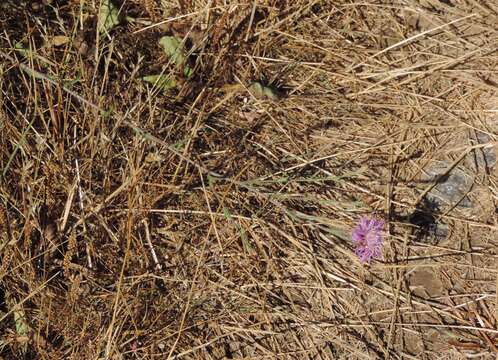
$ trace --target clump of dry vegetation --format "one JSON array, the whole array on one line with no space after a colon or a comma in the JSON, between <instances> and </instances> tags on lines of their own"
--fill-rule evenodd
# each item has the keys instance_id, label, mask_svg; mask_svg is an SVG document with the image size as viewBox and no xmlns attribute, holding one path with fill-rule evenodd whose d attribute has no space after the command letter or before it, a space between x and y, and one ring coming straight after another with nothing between
<instances>
[{"instance_id":1,"label":"clump of dry vegetation","mask_svg":"<svg viewBox=\"0 0 498 360\"><path fill-rule=\"evenodd\" d=\"M5 359L375 359L494 358L498 349L497 270L496 266L498 185L496 158L498 119L498 7L495 1L448 0L392 1L180 1L6 0L0 6L0 356ZM383 259L364 266L355 255L349 234L360 216L373 213L387 221ZM465 179L457 200L443 198L453 181ZM434 166L444 169L431 178Z\"/></svg>"}]
</instances>

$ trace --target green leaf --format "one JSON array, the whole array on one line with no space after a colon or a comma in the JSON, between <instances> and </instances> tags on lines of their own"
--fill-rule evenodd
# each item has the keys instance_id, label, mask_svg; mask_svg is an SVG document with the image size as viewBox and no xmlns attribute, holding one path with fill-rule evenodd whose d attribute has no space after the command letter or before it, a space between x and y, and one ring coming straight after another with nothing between
<instances>
[{"instance_id":1,"label":"green leaf","mask_svg":"<svg viewBox=\"0 0 498 360\"><path fill-rule=\"evenodd\" d=\"M224 216L227 220L231 220L232 219L231 214L228 208L224 207L223 210Z\"/></svg>"},{"instance_id":2,"label":"green leaf","mask_svg":"<svg viewBox=\"0 0 498 360\"><path fill-rule=\"evenodd\" d=\"M14 42L14 48L24 56L27 56L28 52L25 48L22 42Z\"/></svg>"},{"instance_id":3,"label":"green leaf","mask_svg":"<svg viewBox=\"0 0 498 360\"><path fill-rule=\"evenodd\" d=\"M16 329L17 334L20 336L25 336L27 335L29 331L29 327L26 320L23 309L16 311L13 312Z\"/></svg>"},{"instance_id":4,"label":"green leaf","mask_svg":"<svg viewBox=\"0 0 498 360\"><path fill-rule=\"evenodd\" d=\"M164 75L151 75L143 77L142 80L152 84L158 88L164 90L169 90L176 87L176 80L172 79L166 75L162 74Z\"/></svg>"},{"instance_id":5,"label":"green leaf","mask_svg":"<svg viewBox=\"0 0 498 360\"><path fill-rule=\"evenodd\" d=\"M109 32L116 26L120 24L119 9L109 0L102 0L98 16L98 26L99 32Z\"/></svg>"},{"instance_id":6,"label":"green leaf","mask_svg":"<svg viewBox=\"0 0 498 360\"><path fill-rule=\"evenodd\" d=\"M26 353L28 345L27 338L29 334L30 330L30 328L27 322L24 311L23 312L22 308L19 310L14 310L13 315L14 315L14 319L16 331L18 335L18 339L22 339L22 338L26 339L21 343L21 349L22 353Z\"/></svg>"},{"instance_id":7,"label":"green leaf","mask_svg":"<svg viewBox=\"0 0 498 360\"><path fill-rule=\"evenodd\" d=\"M185 51L184 46L181 40L173 36L163 36L159 41L160 46L162 47L164 52L167 56L171 57L172 61L178 66L180 66L184 64L186 60L186 55Z\"/></svg>"},{"instance_id":8,"label":"green leaf","mask_svg":"<svg viewBox=\"0 0 498 360\"><path fill-rule=\"evenodd\" d=\"M255 253L255 251L251 244L249 240L246 232L244 228L241 227L238 223L234 222L235 227L236 227L239 232L242 242L244 248L247 253L251 253L251 254ZM234 220L233 219L230 212L228 208L224 207L223 212L225 219L232 222ZM208 178L209 180L209 175Z\"/></svg>"},{"instance_id":9,"label":"green leaf","mask_svg":"<svg viewBox=\"0 0 498 360\"><path fill-rule=\"evenodd\" d=\"M215 177L209 174L208 175L207 177L208 181L208 186L210 187L214 186L214 185L218 179Z\"/></svg>"},{"instance_id":10,"label":"green leaf","mask_svg":"<svg viewBox=\"0 0 498 360\"><path fill-rule=\"evenodd\" d=\"M263 87L263 92L264 96L273 100L278 100L279 98L279 97L276 92L272 89L268 87Z\"/></svg>"},{"instance_id":11,"label":"green leaf","mask_svg":"<svg viewBox=\"0 0 498 360\"><path fill-rule=\"evenodd\" d=\"M101 115L103 119L110 119L114 111L114 107L112 106L109 107L109 108L102 111Z\"/></svg>"},{"instance_id":12,"label":"green leaf","mask_svg":"<svg viewBox=\"0 0 498 360\"><path fill-rule=\"evenodd\" d=\"M190 78L193 74L193 69L189 66L184 64L188 61L187 60L188 56L183 43L181 39L173 36L163 36L159 41L159 43L162 48L164 53L169 56L176 66L181 67L185 65L183 73L186 78Z\"/></svg>"},{"instance_id":13,"label":"green leaf","mask_svg":"<svg viewBox=\"0 0 498 360\"><path fill-rule=\"evenodd\" d=\"M249 90L254 96L258 98L262 98L264 94L263 91L263 86L258 82L254 82L249 86Z\"/></svg>"},{"instance_id":14,"label":"green leaf","mask_svg":"<svg viewBox=\"0 0 498 360\"><path fill-rule=\"evenodd\" d=\"M345 234L343 230L329 227L327 230L327 232L333 235L342 240L349 241L349 237Z\"/></svg>"},{"instance_id":15,"label":"green leaf","mask_svg":"<svg viewBox=\"0 0 498 360\"><path fill-rule=\"evenodd\" d=\"M253 82L248 88L251 93L257 98L268 98L272 100L278 100L280 97L276 90L266 86L264 86L259 82Z\"/></svg>"},{"instance_id":16,"label":"green leaf","mask_svg":"<svg viewBox=\"0 0 498 360\"><path fill-rule=\"evenodd\" d=\"M187 65L184 69L184 74L186 78L190 78L193 74L193 69L188 66Z\"/></svg>"},{"instance_id":17,"label":"green leaf","mask_svg":"<svg viewBox=\"0 0 498 360\"><path fill-rule=\"evenodd\" d=\"M255 249L254 248L251 244L249 240L246 232L245 229L238 225L237 225L241 238L243 246L246 252L250 254L254 254L255 253Z\"/></svg>"},{"instance_id":18,"label":"green leaf","mask_svg":"<svg viewBox=\"0 0 498 360\"><path fill-rule=\"evenodd\" d=\"M185 140L182 140L178 142L173 145L174 149L178 151L184 150L183 149L185 145Z\"/></svg>"}]
</instances>

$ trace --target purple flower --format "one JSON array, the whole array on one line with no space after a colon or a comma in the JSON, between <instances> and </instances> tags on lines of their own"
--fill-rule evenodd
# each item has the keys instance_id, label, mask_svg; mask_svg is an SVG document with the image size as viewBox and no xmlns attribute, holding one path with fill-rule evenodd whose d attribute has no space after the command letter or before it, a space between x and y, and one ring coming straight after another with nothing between
<instances>
[{"instance_id":1,"label":"purple flower","mask_svg":"<svg viewBox=\"0 0 498 360\"><path fill-rule=\"evenodd\" d=\"M382 245L383 239L382 230L384 226L384 221L376 218L370 218L367 216L362 216L352 233L352 241L356 248L355 252L362 263L369 263L373 259L380 259L382 252Z\"/></svg>"}]
</instances>

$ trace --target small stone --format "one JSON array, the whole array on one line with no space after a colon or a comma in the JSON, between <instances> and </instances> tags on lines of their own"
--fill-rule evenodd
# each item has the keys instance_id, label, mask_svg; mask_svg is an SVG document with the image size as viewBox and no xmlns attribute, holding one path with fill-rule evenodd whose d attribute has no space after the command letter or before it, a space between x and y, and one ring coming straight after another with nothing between
<instances>
[{"instance_id":1,"label":"small stone","mask_svg":"<svg viewBox=\"0 0 498 360\"><path fill-rule=\"evenodd\" d=\"M454 168L447 172L450 163L443 161L434 163L427 171L427 175L424 180L429 184L436 181L439 183L431 189L427 196L428 200L436 205L440 208L451 206L452 207L458 204L459 207L470 207L473 205L466 195L471 188L473 181L467 174L458 168Z\"/></svg>"},{"instance_id":2,"label":"small stone","mask_svg":"<svg viewBox=\"0 0 498 360\"><path fill-rule=\"evenodd\" d=\"M490 146L476 149L470 153L466 160L467 166L471 169L475 171L486 169L492 169L496 165L497 161L497 157L496 150L495 146ZM476 141L474 140L477 144L484 144L492 142L491 138L487 133L477 131L476 134Z\"/></svg>"},{"instance_id":3,"label":"small stone","mask_svg":"<svg viewBox=\"0 0 498 360\"><path fill-rule=\"evenodd\" d=\"M441 281L437 276L434 270L430 268L419 268L412 273L409 278L409 286L412 291L417 295L425 298L427 297L431 298L436 297L442 295L443 291L443 285Z\"/></svg>"}]
</instances>

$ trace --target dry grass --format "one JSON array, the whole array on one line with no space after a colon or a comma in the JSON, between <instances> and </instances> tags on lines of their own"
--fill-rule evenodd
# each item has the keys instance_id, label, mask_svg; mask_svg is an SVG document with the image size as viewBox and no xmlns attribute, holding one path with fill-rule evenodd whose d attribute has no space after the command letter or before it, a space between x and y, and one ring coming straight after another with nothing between
<instances>
[{"instance_id":1,"label":"dry grass","mask_svg":"<svg viewBox=\"0 0 498 360\"><path fill-rule=\"evenodd\" d=\"M278 0L242 1L119 1L122 13L137 19L116 27L108 38L95 33L99 1L7 1L0 4L0 238L0 356L6 359L376 359L456 359L470 356L494 359L498 350L497 269L496 265L498 184L497 168L470 165L469 158L484 149L475 144L476 130L490 135L487 146L496 145L498 124L498 7L493 0L347 1ZM421 207L433 183L423 180L430 163L443 160L459 168L472 179L471 208L449 207L433 212ZM186 38L195 75L170 92L162 92L142 82L140 77L165 70L176 73L156 42L166 33ZM360 215L377 213L388 221L383 260L364 266L355 258L349 234ZM412 222L416 213L448 226L448 238L429 242ZM278 88L280 100L255 98L247 89L253 80ZM54 44L63 35L66 43Z\"/></svg>"}]
</instances>

